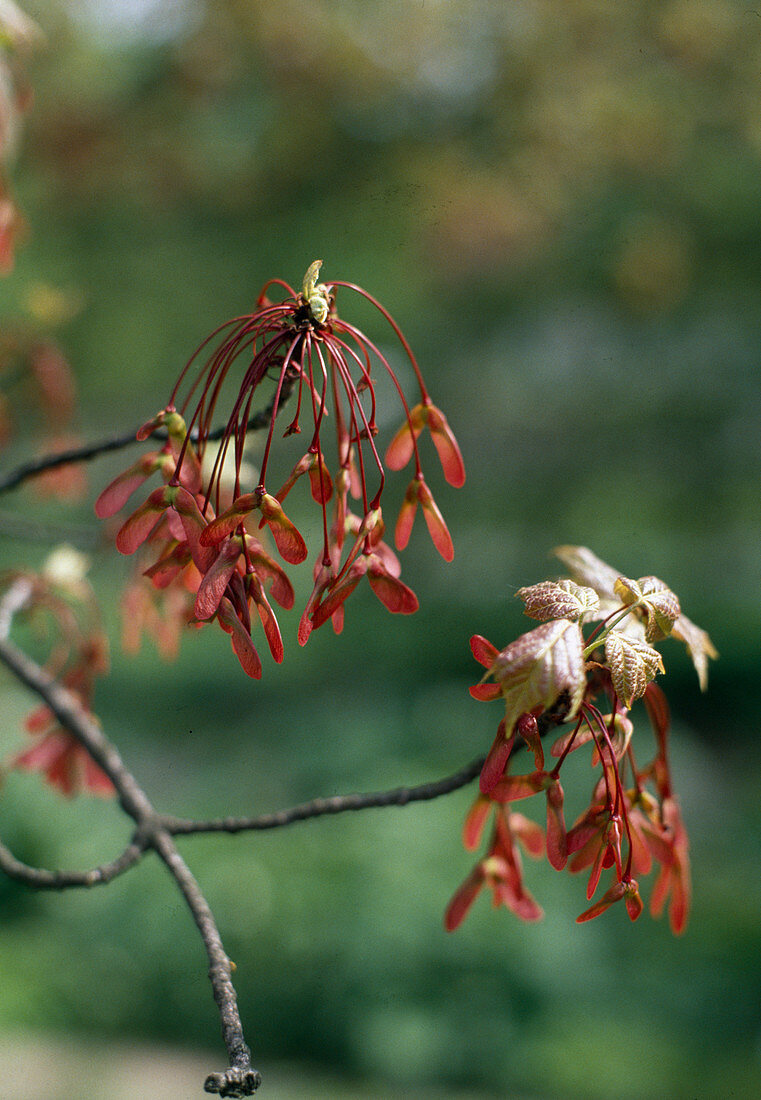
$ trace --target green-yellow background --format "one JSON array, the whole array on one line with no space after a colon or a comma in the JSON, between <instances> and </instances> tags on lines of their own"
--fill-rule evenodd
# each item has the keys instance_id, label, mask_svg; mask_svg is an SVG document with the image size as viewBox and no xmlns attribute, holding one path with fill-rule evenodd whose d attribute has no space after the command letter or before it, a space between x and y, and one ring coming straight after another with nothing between
<instances>
[{"instance_id":1,"label":"green-yellow background","mask_svg":"<svg viewBox=\"0 0 761 1100\"><path fill-rule=\"evenodd\" d=\"M113 671L98 689L97 714L160 809L193 816L268 811L312 797L423 781L446 774L489 747L499 712L471 700L470 634L483 633L501 647L527 626L513 591L553 573L550 548L582 542L626 574L662 576L722 652L704 697L678 644L665 643L676 781L693 844L694 904L690 929L681 940L646 915L634 926L620 910L578 927L585 882L532 863L526 878L548 915L534 927L480 902L456 936L442 932L441 911L471 863L458 838L471 790L428 804L302 824L275 834L187 839L181 846L215 910L236 974L244 1023L270 1096L457 1096L634 1100L754 1096L761 1085L761 920L758 713L761 205L761 13L731 0L567 4L525 0L246 2L242 0L28 0L47 38L28 67L36 97L11 177L30 228L13 274L0 284L0 323L40 322L67 352L79 380L81 437L89 440L138 423L161 407L186 356L214 325L251 307L261 283L275 275L297 284L311 259L324 259L323 277L354 280L382 299L401 323L464 449L469 480L459 493L429 474L457 548L447 567L418 529L405 556L404 576L421 598L415 618L390 617L366 589L352 596L342 637L321 630L302 651L295 641L296 613L282 617L287 659L254 684L242 674L222 633L209 627L187 638L177 664L160 663L149 641L136 659L119 652L118 595L131 566L99 539L91 501L128 455L89 465L90 494L80 505L43 501L28 487L0 500L0 559L5 566L40 564L57 524L88 550L113 644ZM113 1065L131 1044L161 1043L203 1056L195 1080L224 1061L200 943L169 877L151 859L113 885L88 893L36 896L0 876L0 1017L4 1059L14 1066L51 1037L82 1053L84 1069L47 1053L61 1097L116 1097L116 1084L92 1085L94 1050ZM116 807L85 798L63 803L33 776L11 774L0 793L0 833L20 857L46 866L85 867L111 857L128 834ZM17 752L30 699L4 675L1 755ZM34 452L36 422L30 412L1 458L8 469ZM165 1071L150 1096L201 1095ZM396 357L388 332L360 305L353 316ZM582 764L568 814L580 812L590 776ZM381 430L391 432L398 417L386 393ZM18 529L36 521L48 526L20 539ZM389 488L398 504L406 478Z\"/></svg>"}]
</instances>

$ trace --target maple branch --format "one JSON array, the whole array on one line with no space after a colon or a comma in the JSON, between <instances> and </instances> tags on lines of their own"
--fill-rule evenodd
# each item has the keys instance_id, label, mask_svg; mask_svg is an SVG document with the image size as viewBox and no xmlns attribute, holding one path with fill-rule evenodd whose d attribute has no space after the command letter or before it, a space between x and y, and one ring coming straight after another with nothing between
<instances>
[{"instance_id":1,"label":"maple branch","mask_svg":"<svg viewBox=\"0 0 761 1100\"><path fill-rule=\"evenodd\" d=\"M90 460L110 452L120 450L138 442L136 438L137 428L129 432L117 434L98 441L51 454L24 463L0 479L0 493L16 488L28 479L38 476L47 471L66 465ZM246 427L247 431L261 430L269 425L274 410L275 398L269 404L250 418ZM293 380L286 379L281 389L277 409L278 413L290 396L293 386ZM212 442L222 438L226 429L221 427L209 433L208 440ZM164 442L167 438L165 430L157 429L150 437ZM191 440L196 433L191 432Z\"/></svg>"},{"instance_id":2,"label":"maple branch","mask_svg":"<svg viewBox=\"0 0 761 1100\"><path fill-rule=\"evenodd\" d=\"M477 777L482 770L486 757L481 755L448 776L411 787L401 786L377 792L361 793L314 799L296 806L271 813L245 817L227 817L203 821L166 815L161 816L161 825L173 836L220 832L231 833L271 830L316 817L390 806L404 806L414 802L432 800L465 787ZM552 729L565 722L565 708L563 704L558 711L547 711L537 719L538 732L542 738Z\"/></svg>"},{"instance_id":3,"label":"maple branch","mask_svg":"<svg viewBox=\"0 0 761 1100\"><path fill-rule=\"evenodd\" d=\"M259 831L283 827L296 822L326 815L336 815L344 812L391 806L404 806L413 802L431 800L460 789L470 783L480 772L485 759L482 755L447 777L412 787L398 787L383 791L315 799L288 809L250 817L230 817L200 821L166 815L161 817L161 825L172 835L189 835L212 832L236 833L246 831Z\"/></svg>"},{"instance_id":4,"label":"maple branch","mask_svg":"<svg viewBox=\"0 0 761 1100\"><path fill-rule=\"evenodd\" d=\"M251 1067L249 1050L245 1041L237 1005L237 998L231 977L231 965L225 951L211 910L197 883L147 796L124 764L117 750L107 739L96 722L81 706L74 695L61 685L5 637L12 612L24 604L25 594L20 590L9 600L8 594L0 609L0 659L16 677L42 699L65 729L81 744L114 784L121 807L138 825L134 843L141 850L132 857L125 852L122 858L134 866L148 848L153 848L165 864L183 895L199 930L209 959L209 978L219 1011L229 1064L225 1071L208 1075L204 1089L222 1096L239 1097L252 1095L261 1082L260 1074ZM11 868L26 881L37 877L36 885L53 885L48 876L68 873L41 872L20 863L6 850ZM75 885L70 879L60 885Z\"/></svg>"},{"instance_id":5,"label":"maple branch","mask_svg":"<svg viewBox=\"0 0 761 1100\"><path fill-rule=\"evenodd\" d=\"M145 853L145 844L133 839L116 859L84 872L54 871L32 867L17 859L4 843L0 842L0 869L9 877L35 889L61 890L72 887L91 887L108 883L135 865Z\"/></svg>"},{"instance_id":6,"label":"maple branch","mask_svg":"<svg viewBox=\"0 0 761 1100\"><path fill-rule=\"evenodd\" d=\"M74 447L34 459L22 464L0 479L0 493L15 488L30 478L37 476L47 471L65 465L89 460L112 451L122 449L138 441L135 437L137 430L112 436L94 443ZM160 438L158 432L153 434Z\"/></svg>"}]
</instances>

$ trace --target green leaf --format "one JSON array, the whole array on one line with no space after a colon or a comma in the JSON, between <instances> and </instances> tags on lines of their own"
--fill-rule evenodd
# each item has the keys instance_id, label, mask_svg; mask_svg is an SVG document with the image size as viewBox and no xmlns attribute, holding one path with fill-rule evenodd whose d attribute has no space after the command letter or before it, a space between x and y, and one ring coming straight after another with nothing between
<instances>
[{"instance_id":1,"label":"green leaf","mask_svg":"<svg viewBox=\"0 0 761 1100\"><path fill-rule=\"evenodd\" d=\"M586 683L582 636L579 624L565 618L545 623L515 640L497 655L488 674L498 683L505 702L505 727L508 736L520 715L540 706L551 707L561 695L566 694L569 701L567 714L570 718L577 710L582 698Z\"/></svg>"},{"instance_id":2,"label":"green leaf","mask_svg":"<svg viewBox=\"0 0 761 1100\"><path fill-rule=\"evenodd\" d=\"M555 548L553 552L566 566L572 578L579 584L591 587L601 597L611 599L615 597L615 582L621 574L597 557L592 551L585 547L566 545Z\"/></svg>"},{"instance_id":3,"label":"green leaf","mask_svg":"<svg viewBox=\"0 0 761 1100\"><path fill-rule=\"evenodd\" d=\"M680 614L680 605L677 597L667 585L654 576L646 576L635 581L621 576L615 582L614 589L624 605L636 605L646 617L646 638L648 642L658 641L669 635Z\"/></svg>"},{"instance_id":4,"label":"green leaf","mask_svg":"<svg viewBox=\"0 0 761 1100\"><path fill-rule=\"evenodd\" d=\"M701 690L705 691L707 687L708 667L708 659L716 659L719 655L712 642L707 632L703 630L690 621L686 616L680 615L672 629L672 637L684 642L698 675Z\"/></svg>"},{"instance_id":5,"label":"green leaf","mask_svg":"<svg viewBox=\"0 0 761 1100\"><path fill-rule=\"evenodd\" d=\"M605 640L605 655L615 690L619 698L627 708L631 707L634 701L643 695L648 683L660 672L664 671L661 654L645 642L628 637L619 631L611 630Z\"/></svg>"},{"instance_id":6,"label":"green leaf","mask_svg":"<svg viewBox=\"0 0 761 1100\"><path fill-rule=\"evenodd\" d=\"M589 612L595 612L599 607L599 598L592 588L580 586L573 581L568 579L559 581L546 581L519 589L516 594L525 604L525 614L530 617L542 621L564 618L575 622Z\"/></svg>"}]
</instances>

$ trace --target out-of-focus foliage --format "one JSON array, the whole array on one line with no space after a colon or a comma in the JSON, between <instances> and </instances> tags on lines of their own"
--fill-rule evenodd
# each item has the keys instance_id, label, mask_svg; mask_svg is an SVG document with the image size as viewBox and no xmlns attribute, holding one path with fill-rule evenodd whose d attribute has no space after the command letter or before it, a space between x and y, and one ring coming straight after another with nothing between
<instances>
[{"instance_id":1,"label":"out-of-focus foliage","mask_svg":"<svg viewBox=\"0 0 761 1100\"><path fill-rule=\"evenodd\" d=\"M287 0L29 0L47 39L29 71L36 96L11 178L30 231L0 292L0 324L27 325L61 345L78 378L81 431L92 439L155 414L185 358L214 325L250 307L263 279L280 275L294 282L318 255L326 277L352 279L383 298L404 328L466 454L466 489L440 498L457 550L452 566L441 565L422 532L413 533L407 568L422 609L402 626L367 599L337 640L320 631L302 653L284 622L286 662L254 687L232 665L226 643L190 636L178 664L163 665L152 652L119 659L95 702L101 719L162 809L198 814L273 809L304 797L433 778L489 747L492 721L466 695L475 675L466 640L477 631L502 646L527 627L510 593L540 576L546 551L557 543L589 543L624 570L657 574L679 591L685 613L708 628L721 654L707 696L698 696L688 661L676 653L665 684L675 716L674 768L693 845L695 908L689 935L673 944L665 926L608 917L576 929L573 893L550 870L538 889L549 915L543 926L516 928L483 907L453 939L438 931L445 901L467 867L457 835L469 792L431 805L295 827L279 836L187 841L187 855L217 907L258 1059L305 1056L388 1080L391 1091L437 1081L550 1097L644 1097L752 1094L759 1077L759 765L752 685L758 659L761 271L761 27L759 12L730 0L657 0L618 4L478 0L293 3ZM96 896L38 898L0 880L4 942L2 1021L207 1043L215 1025L193 929L158 869L143 868ZM122 836L116 814L98 805L55 806L32 777L11 776L1 796L0 828L23 858L76 867L112 854ZM90 503L45 505L28 488L0 502L3 565L45 556L55 527L90 546L97 537ZM124 565L104 546L93 570L115 641ZM33 452L38 419L18 420L12 389L6 394L17 434L2 458L10 465ZM28 710L28 698L13 690L0 740L3 756L21 744L10 718ZM605 1078L589 1082L588 1037L609 1054ZM94 497L123 463L106 458L88 470Z\"/></svg>"}]
</instances>

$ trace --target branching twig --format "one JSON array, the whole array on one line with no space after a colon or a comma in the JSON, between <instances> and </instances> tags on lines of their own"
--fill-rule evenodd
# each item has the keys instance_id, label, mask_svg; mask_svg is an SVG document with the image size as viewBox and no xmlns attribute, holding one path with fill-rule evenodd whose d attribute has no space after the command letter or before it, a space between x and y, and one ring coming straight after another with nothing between
<instances>
[{"instance_id":1,"label":"branching twig","mask_svg":"<svg viewBox=\"0 0 761 1100\"><path fill-rule=\"evenodd\" d=\"M124 448L136 442L136 430L110 437L91 444L74 447L28 461L0 479L0 493L15 488L27 480L50 470L66 465L90 460L104 454Z\"/></svg>"},{"instance_id":2,"label":"branching twig","mask_svg":"<svg viewBox=\"0 0 761 1100\"><path fill-rule=\"evenodd\" d=\"M190 909L205 945L209 962L209 975L220 1016L223 1035L229 1059L229 1069L221 1073L210 1074L205 1083L205 1091L229 1097L251 1096L261 1083L261 1075L251 1067L250 1052L243 1035L237 1005L237 999L231 976L231 963L225 951L211 910L194 877L180 855L166 830L158 827L153 837L153 845L175 879Z\"/></svg>"},{"instance_id":3,"label":"branching twig","mask_svg":"<svg viewBox=\"0 0 761 1100\"><path fill-rule=\"evenodd\" d=\"M386 791L321 798L273 813L249 817L230 817L205 821L198 821L163 815L160 820L164 828L173 835L188 835L212 832L232 833L273 829L319 816L340 814L344 812L391 806L403 806L416 801L431 800L464 787L471 782L480 772L485 759L482 755L451 775L439 780L425 783L414 787L398 787Z\"/></svg>"},{"instance_id":4,"label":"branching twig","mask_svg":"<svg viewBox=\"0 0 761 1100\"><path fill-rule=\"evenodd\" d=\"M142 857L145 851L145 845L133 840L115 860L83 872L52 871L32 867L18 860L2 842L0 842L0 870L10 877L34 889L44 889L61 890L72 887L91 887L108 883L135 865Z\"/></svg>"},{"instance_id":5,"label":"branching twig","mask_svg":"<svg viewBox=\"0 0 761 1100\"><path fill-rule=\"evenodd\" d=\"M142 849L153 848L165 863L184 896L202 936L210 962L209 974L215 999L219 1007L223 1034L228 1054L229 1068L224 1072L210 1075L205 1084L205 1090L229 1097L252 1096L262 1079L252 1067L239 1016L235 991L230 978L231 969L211 911L198 885L175 846L170 833L166 830L148 798L122 761L118 751L107 739L94 719L82 709L74 695L57 683L34 662L5 638L0 636L0 660L44 701L64 728L81 744L113 782L122 808L138 825L135 843Z\"/></svg>"},{"instance_id":6,"label":"branching twig","mask_svg":"<svg viewBox=\"0 0 761 1100\"><path fill-rule=\"evenodd\" d=\"M16 488L24 482L45 472L66 465L90 460L107 453L123 449L137 442L136 437L137 428L132 431L115 435L94 443L71 448L26 462L0 479L0 493ZM274 397L269 405L249 418L247 426L248 431L260 430L269 426L274 407ZM288 400L294 383L287 378L282 387L278 407L278 412ZM215 441L222 438L225 428L221 427L211 432L208 437L209 441ZM159 430L153 433L152 438L163 441L167 438L165 432Z\"/></svg>"},{"instance_id":7,"label":"branching twig","mask_svg":"<svg viewBox=\"0 0 761 1100\"><path fill-rule=\"evenodd\" d=\"M203 832L269 829L322 815L433 799L462 787L473 780L483 765L482 757L441 780L379 792L320 799L272 814L201 822L159 814L94 719L82 708L73 694L52 679L44 670L7 639L13 614L22 609L29 595L29 583L21 580L9 589L0 603L0 661L43 700L62 726L81 744L114 784L121 807L137 826L133 839L117 859L85 872L50 871L34 868L21 862L0 843L0 870L31 887L57 889L106 883L138 863L147 850L154 849L170 871L184 897L202 937L209 961L209 975L220 1016L229 1065L225 1071L208 1075L204 1090L226 1097L251 1096L262 1082L259 1073L251 1067L250 1052L244 1038L230 966L212 912L199 886L174 844L173 835L189 835Z\"/></svg>"}]
</instances>

